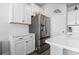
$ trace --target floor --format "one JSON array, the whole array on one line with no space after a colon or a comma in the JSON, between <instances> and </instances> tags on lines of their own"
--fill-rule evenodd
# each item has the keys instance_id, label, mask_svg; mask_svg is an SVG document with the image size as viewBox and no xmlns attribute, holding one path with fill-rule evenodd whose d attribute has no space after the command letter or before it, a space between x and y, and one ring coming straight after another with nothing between
<instances>
[{"instance_id":1,"label":"floor","mask_svg":"<svg viewBox=\"0 0 79 59\"><path fill-rule=\"evenodd\" d=\"M44 52L40 54L38 54L37 52L33 52L32 54L29 55L50 55L50 49L49 49Z\"/></svg>"}]
</instances>

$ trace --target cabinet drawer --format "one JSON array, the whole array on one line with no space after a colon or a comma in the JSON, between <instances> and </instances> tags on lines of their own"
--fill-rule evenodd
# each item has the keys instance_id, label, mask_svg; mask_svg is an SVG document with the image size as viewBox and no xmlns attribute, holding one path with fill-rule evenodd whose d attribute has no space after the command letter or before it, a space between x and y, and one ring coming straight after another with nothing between
<instances>
[{"instance_id":1,"label":"cabinet drawer","mask_svg":"<svg viewBox=\"0 0 79 59\"><path fill-rule=\"evenodd\" d=\"M28 40L27 41L32 39L29 39L33 37L31 36L22 36L24 37L19 37L15 38L15 42L22 41Z\"/></svg>"}]
</instances>

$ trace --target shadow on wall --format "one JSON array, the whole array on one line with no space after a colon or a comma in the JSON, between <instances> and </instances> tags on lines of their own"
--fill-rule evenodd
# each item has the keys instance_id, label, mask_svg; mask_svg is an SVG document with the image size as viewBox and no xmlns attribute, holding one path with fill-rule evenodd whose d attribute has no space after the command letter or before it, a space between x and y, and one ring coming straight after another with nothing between
<instances>
[{"instance_id":1,"label":"shadow on wall","mask_svg":"<svg viewBox=\"0 0 79 59\"><path fill-rule=\"evenodd\" d=\"M2 42L0 40L0 56L2 53Z\"/></svg>"}]
</instances>

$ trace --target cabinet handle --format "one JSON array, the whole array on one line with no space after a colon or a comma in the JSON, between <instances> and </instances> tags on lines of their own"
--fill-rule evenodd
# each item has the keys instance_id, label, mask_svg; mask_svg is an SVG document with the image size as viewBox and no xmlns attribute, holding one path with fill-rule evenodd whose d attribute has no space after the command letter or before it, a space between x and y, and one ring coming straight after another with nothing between
<instances>
[{"instance_id":1,"label":"cabinet handle","mask_svg":"<svg viewBox=\"0 0 79 59\"><path fill-rule=\"evenodd\" d=\"M33 37L31 36L30 36L31 38Z\"/></svg>"},{"instance_id":2,"label":"cabinet handle","mask_svg":"<svg viewBox=\"0 0 79 59\"><path fill-rule=\"evenodd\" d=\"M28 41L25 42L28 43Z\"/></svg>"},{"instance_id":3,"label":"cabinet handle","mask_svg":"<svg viewBox=\"0 0 79 59\"><path fill-rule=\"evenodd\" d=\"M21 21L24 22L24 20Z\"/></svg>"},{"instance_id":4,"label":"cabinet handle","mask_svg":"<svg viewBox=\"0 0 79 59\"><path fill-rule=\"evenodd\" d=\"M20 38L18 39L22 39L24 38Z\"/></svg>"}]
</instances>

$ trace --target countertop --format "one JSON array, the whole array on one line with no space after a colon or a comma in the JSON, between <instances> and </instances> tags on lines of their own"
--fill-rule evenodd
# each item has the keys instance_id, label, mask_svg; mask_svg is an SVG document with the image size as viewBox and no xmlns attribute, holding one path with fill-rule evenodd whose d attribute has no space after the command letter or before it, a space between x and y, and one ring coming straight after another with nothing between
<instances>
[{"instance_id":1,"label":"countertop","mask_svg":"<svg viewBox=\"0 0 79 59\"><path fill-rule=\"evenodd\" d=\"M72 33L62 34L58 36L53 38L51 36L51 38L46 40L46 43L50 44L50 46L55 45L61 48L65 48L73 51L79 52L79 31L78 33L76 32Z\"/></svg>"}]
</instances>

